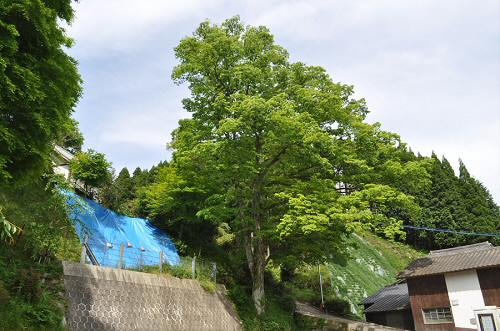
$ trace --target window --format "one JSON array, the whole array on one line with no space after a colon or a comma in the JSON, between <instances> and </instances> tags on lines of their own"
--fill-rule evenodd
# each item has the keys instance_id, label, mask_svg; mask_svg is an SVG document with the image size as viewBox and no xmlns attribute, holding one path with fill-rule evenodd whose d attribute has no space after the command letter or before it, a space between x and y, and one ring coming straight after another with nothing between
<instances>
[{"instance_id":1,"label":"window","mask_svg":"<svg viewBox=\"0 0 500 331\"><path fill-rule=\"evenodd\" d=\"M439 308L423 309L424 323L427 324L431 324L446 323L453 322L453 317L451 311L449 307L442 307L444 308Z\"/></svg>"},{"instance_id":2,"label":"window","mask_svg":"<svg viewBox=\"0 0 500 331\"><path fill-rule=\"evenodd\" d=\"M478 317L479 317L480 327L481 331L496 331L496 329L493 314L479 314Z\"/></svg>"}]
</instances>

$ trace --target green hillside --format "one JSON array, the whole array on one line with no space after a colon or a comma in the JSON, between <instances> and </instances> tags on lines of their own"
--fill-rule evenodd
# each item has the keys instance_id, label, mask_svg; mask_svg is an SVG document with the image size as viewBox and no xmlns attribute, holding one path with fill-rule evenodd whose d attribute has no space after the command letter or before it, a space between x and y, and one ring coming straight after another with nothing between
<instances>
[{"instance_id":1,"label":"green hillside","mask_svg":"<svg viewBox=\"0 0 500 331\"><path fill-rule=\"evenodd\" d=\"M335 293L347 301L351 304L351 311L357 315L361 314L359 303L368 296L373 294L383 287L394 282L398 273L413 259L423 254L406 245L387 241L370 234L365 234L361 236L355 234L352 239L353 246L350 248L352 257L345 266L333 263L328 266L329 270L334 272L333 286Z\"/></svg>"},{"instance_id":2,"label":"green hillside","mask_svg":"<svg viewBox=\"0 0 500 331\"><path fill-rule=\"evenodd\" d=\"M362 307L358 304L366 297L373 294L383 287L396 281L396 275L412 260L424 254L404 244L388 241L369 233L362 234L354 234L349 241L348 251L350 256L346 262L338 261L321 266L324 294L326 300L339 299L348 301L350 313L355 317L363 317ZM290 287L297 299L318 304L320 298L318 266L301 267Z\"/></svg>"}]
</instances>

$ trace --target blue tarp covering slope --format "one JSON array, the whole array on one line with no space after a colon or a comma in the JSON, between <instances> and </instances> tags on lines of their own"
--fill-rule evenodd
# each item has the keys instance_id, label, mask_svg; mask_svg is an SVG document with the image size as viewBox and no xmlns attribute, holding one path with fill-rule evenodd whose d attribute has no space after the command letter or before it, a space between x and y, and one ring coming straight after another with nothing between
<instances>
[{"instance_id":1,"label":"blue tarp covering slope","mask_svg":"<svg viewBox=\"0 0 500 331\"><path fill-rule=\"evenodd\" d=\"M153 225L146 219L134 218L118 214L89 199L83 198L70 191L62 190L63 194L67 196L67 202L70 207L70 216L74 221L77 234L82 242L87 238L87 242L101 266L117 267L119 263L120 249L120 244L124 244L124 257L125 267L137 267L147 265L159 265L160 251L163 251L164 262L177 266L180 260L175 246L171 239L162 231Z\"/></svg>"}]
</instances>

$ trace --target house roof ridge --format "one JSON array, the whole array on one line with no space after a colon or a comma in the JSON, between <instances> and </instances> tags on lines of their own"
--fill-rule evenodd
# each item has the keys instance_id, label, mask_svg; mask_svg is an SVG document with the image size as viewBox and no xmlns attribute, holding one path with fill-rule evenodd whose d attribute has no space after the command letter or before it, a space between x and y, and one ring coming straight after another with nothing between
<instances>
[{"instance_id":1,"label":"house roof ridge","mask_svg":"<svg viewBox=\"0 0 500 331\"><path fill-rule=\"evenodd\" d=\"M493 248L495 247L488 241L467 245L437 250L434 250L430 251L429 256L435 257L442 256L452 255L456 254L467 253Z\"/></svg>"},{"instance_id":2,"label":"house roof ridge","mask_svg":"<svg viewBox=\"0 0 500 331\"><path fill-rule=\"evenodd\" d=\"M488 268L500 266L500 246L485 245L480 248L477 245L475 249L457 251L453 253L429 255L412 261L398 276L398 278L402 279L427 275L438 274L476 269Z\"/></svg>"}]
</instances>

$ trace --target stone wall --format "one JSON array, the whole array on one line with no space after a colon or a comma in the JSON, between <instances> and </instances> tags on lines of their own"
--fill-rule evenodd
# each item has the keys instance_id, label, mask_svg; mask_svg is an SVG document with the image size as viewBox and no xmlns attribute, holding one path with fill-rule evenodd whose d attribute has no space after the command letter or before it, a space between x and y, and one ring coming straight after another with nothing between
<instances>
[{"instance_id":1,"label":"stone wall","mask_svg":"<svg viewBox=\"0 0 500 331\"><path fill-rule=\"evenodd\" d=\"M70 330L201 330L242 330L239 322L231 304L221 291L213 293L208 292L201 287L197 281L130 271L67 262L63 262L65 291L68 304L66 320Z\"/></svg>"}]
</instances>

